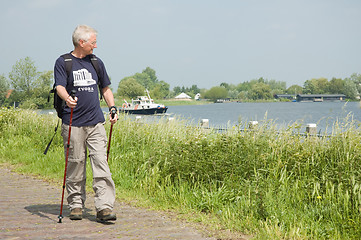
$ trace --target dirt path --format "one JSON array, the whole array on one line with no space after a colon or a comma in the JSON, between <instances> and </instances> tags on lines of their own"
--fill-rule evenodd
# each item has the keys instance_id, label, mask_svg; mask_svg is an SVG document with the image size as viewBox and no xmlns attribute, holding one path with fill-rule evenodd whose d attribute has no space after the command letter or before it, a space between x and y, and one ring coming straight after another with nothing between
<instances>
[{"instance_id":1,"label":"dirt path","mask_svg":"<svg viewBox=\"0 0 361 240\"><path fill-rule=\"evenodd\" d=\"M206 236L206 232L201 232L193 227L184 223L174 220L159 212L136 208L117 202L115 206L115 210L118 220L112 224L100 224L95 221L95 212L93 202L93 197L89 194L86 204L85 214L83 220L79 221L72 221L68 218L69 212L65 204L64 206L62 223L58 223L58 217L60 209L61 193L61 189L41 180L36 179L32 177L16 174L7 169L0 166L0 181L1 185L0 200L0 239L108 239L195 239L199 240L206 239L215 239L217 238Z\"/></svg>"}]
</instances>

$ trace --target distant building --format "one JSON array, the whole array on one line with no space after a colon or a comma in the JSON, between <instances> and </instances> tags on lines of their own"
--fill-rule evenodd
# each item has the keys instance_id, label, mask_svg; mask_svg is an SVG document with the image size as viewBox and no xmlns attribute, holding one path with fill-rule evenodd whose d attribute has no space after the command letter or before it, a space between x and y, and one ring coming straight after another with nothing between
<instances>
[{"instance_id":1,"label":"distant building","mask_svg":"<svg viewBox=\"0 0 361 240\"><path fill-rule=\"evenodd\" d=\"M276 94L275 93L274 98L278 99L283 98L287 99L292 100L295 98L295 95L291 94Z\"/></svg>"},{"instance_id":2,"label":"distant building","mask_svg":"<svg viewBox=\"0 0 361 240\"><path fill-rule=\"evenodd\" d=\"M298 102L315 102L332 101L344 101L346 97L344 94L300 94L296 97Z\"/></svg>"},{"instance_id":3,"label":"distant building","mask_svg":"<svg viewBox=\"0 0 361 240\"><path fill-rule=\"evenodd\" d=\"M175 99L180 100L191 100L192 98L188 95L186 93L182 92L182 93L175 97Z\"/></svg>"},{"instance_id":4,"label":"distant building","mask_svg":"<svg viewBox=\"0 0 361 240\"><path fill-rule=\"evenodd\" d=\"M197 93L194 98L194 99L198 101L199 99L200 101L200 93Z\"/></svg>"}]
</instances>

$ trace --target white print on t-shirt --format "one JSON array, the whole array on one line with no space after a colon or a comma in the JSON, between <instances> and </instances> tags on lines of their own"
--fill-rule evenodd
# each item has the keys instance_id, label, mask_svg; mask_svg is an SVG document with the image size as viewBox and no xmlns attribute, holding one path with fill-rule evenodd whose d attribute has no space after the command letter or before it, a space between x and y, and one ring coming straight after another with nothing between
<instances>
[{"instance_id":1,"label":"white print on t-shirt","mask_svg":"<svg viewBox=\"0 0 361 240\"><path fill-rule=\"evenodd\" d=\"M90 92L94 92L94 88L92 87L78 87L77 90L78 92L83 91Z\"/></svg>"},{"instance_id":2,"label":"white print on t-shirt","mask_svg":"<svg viewBox=\"0 0 361 240\"><path fill-rule=\"evenodd\" d=\"M87 69L81 69L77 71L73 71L74 85L76 87L81 87L88 86L96 84L96 82L97 81L93 80L92 75Z\"/></svg>"}]
</instances>

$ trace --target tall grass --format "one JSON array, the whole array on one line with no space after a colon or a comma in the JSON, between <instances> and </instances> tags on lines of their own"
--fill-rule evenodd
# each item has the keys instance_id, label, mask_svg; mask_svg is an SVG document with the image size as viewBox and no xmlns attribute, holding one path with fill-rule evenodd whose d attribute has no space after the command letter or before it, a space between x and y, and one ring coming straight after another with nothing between
<instances>
[{"instance_id":1,"label":"tall grass","mask_svg":"<svg viewBox=\"0 0 361 240\"><path fill-rule=\"evenodd\" d=\"M199 221L212 219L219 227L254 235L256 239L361 239L360 217L361 205L361 136L356 124L350 117L345 124L336 123L333 127L333 137L303 137L294 133L299 131L298 126L290 126L280 132L272 121L266 120L255 129L242 131L237 126L223 133L201 128L189 127L181 120L163 121L151 124L131 120L121 115L120 119L113 129L111 152L109 161L119 196L128 195L149 201L169 209L185 213L194 212ZM2 109L0 113L0 162L14 164L20 171L27 172L58 180L62 178L64 163L64 156L61 136L57 135L47 156L41 154L52 135L57 121L54 117L31 112Z\"/></svg>"}]
</instances>

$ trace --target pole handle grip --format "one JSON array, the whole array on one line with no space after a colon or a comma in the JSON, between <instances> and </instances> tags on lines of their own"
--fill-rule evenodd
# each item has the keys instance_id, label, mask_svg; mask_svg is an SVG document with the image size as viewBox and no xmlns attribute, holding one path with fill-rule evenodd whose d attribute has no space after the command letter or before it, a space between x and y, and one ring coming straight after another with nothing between
<instances>
[{"instance_id":1,"label":"pole handle grip","mask_svg":"<svg viewBox=\"0 0 361 240\"><path fill-rule=\"evenodd\" d=\"M114 118L117 112L114 108L111 110L111 117Z\"/></svg>"},{"instance_id":2,"label":"pole handle grip","mask_svg":"<svg viewBox=\"0 0 361 240\"><path fill-rule=\"evenodd\" d=\"M76 92L75 90L71 90L70 95L74 100Z\"/></svg>"}]
</instances>

